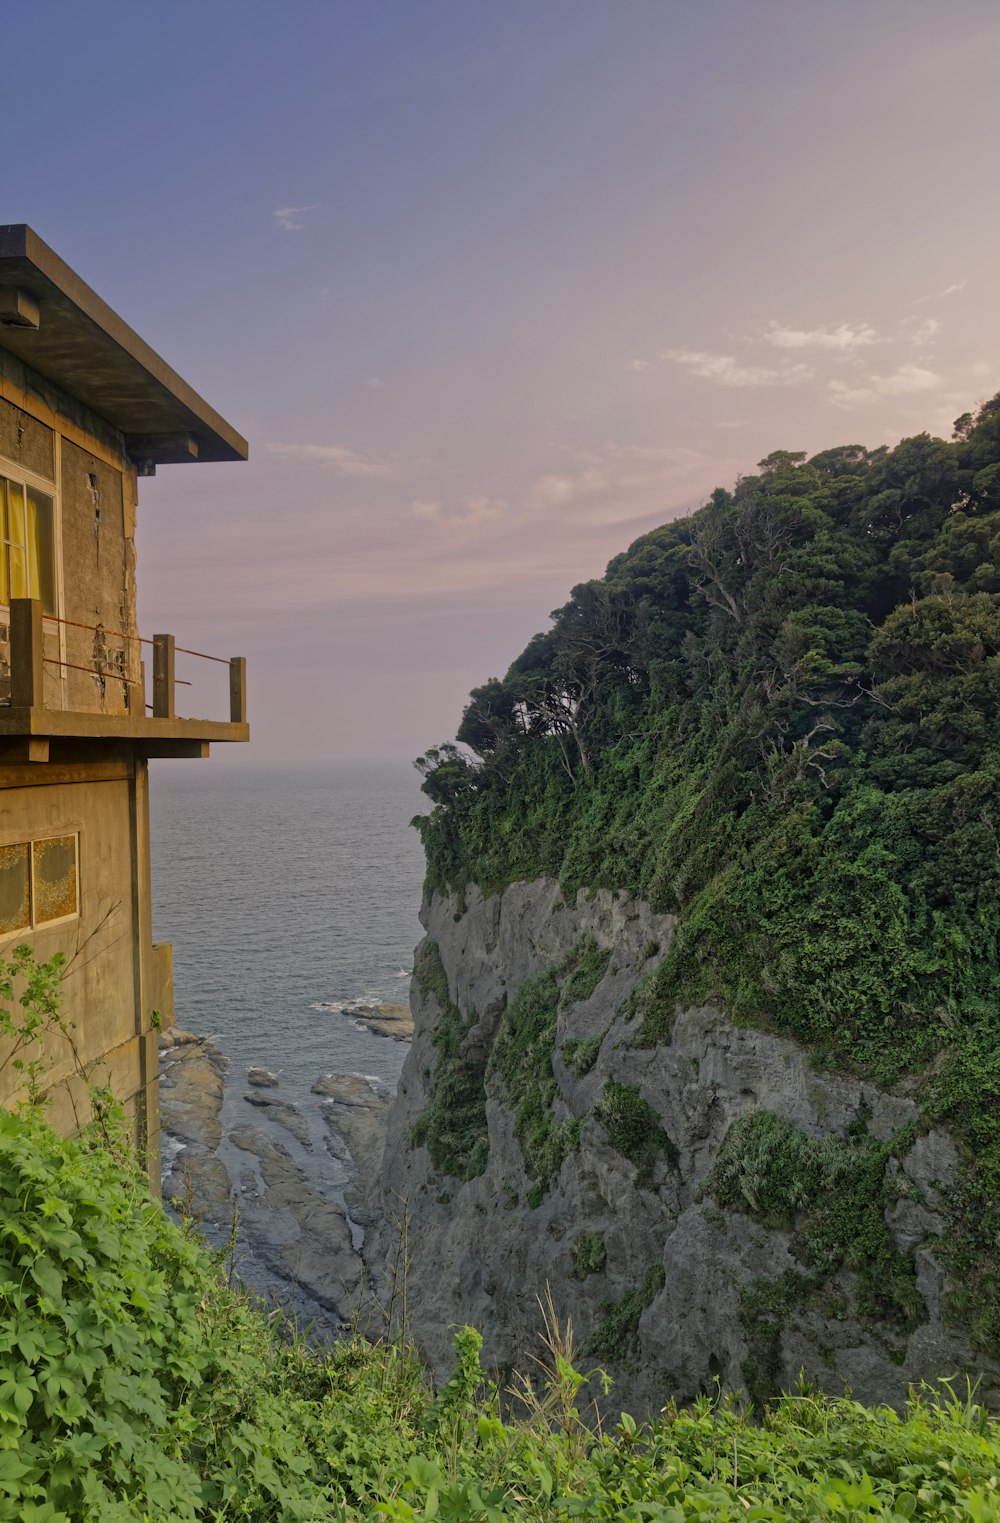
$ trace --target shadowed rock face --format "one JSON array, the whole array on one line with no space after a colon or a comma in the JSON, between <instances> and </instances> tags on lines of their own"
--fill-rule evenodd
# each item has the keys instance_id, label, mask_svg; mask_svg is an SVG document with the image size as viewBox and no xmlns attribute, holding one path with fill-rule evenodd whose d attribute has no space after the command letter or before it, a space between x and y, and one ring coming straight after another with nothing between
<instances>
[{"instance_id":1,"label":"shadowed rock face","mask_svg":"<svg viewBox=\"0 0 1000 1523\"><path fill-rule=\"evenodd\" d=\"M390 1117L374 1222L365 1250L376 1291L387 1299L403 1200L408 1206L408 1311L412 1333L438 1372L447 1371L453 1327L467 1321L483 1329L486 1361L500 1372L527 1368L542 1323L538 1301L550 1286L557 1310L596 1351L583 1365L603 1364L616 1381L612 1405L641 1413L675 1396L686 1400L721 1379L723 1387L790 1388L800 1371L828 1392L850 1388L860 1400L902 1403L911 1382L986 1368L986 1399L1000 1395L997 1365L976 1354L945 1317L948 1278L935 1247L942 1224L938 1198L957 1168L956 1150L945 1131L906 1128L919 1117L916 1102L850 1076L816 1072L796 1043L759 1030L736 1028L718 1008L679 1011L669 1040L652 1047L635 1046L642 1020L628 999L669 948L672 924L640 902L605 892L565 907L556 883L538 880L485 899L470 891L466 910L437 895L423 909L428 941L436 944L450 1001L467 1024L461 1050L481 1065L488 1062L506 1011L523 982L559 967L584 938L611 952L598 984L576 1000L563 983L550 1062L555 1089L550 1122L579 1121L579 1138L535 1206L515 1119L523 1094L508 1095L501 1073L487 1071L484 1100L489 1149L483 1172L466 1182L433 1166L427 1146L413 1143L413 1127L432 1099L443 988L413 986L414 1040ZM823 1270L801 1236L801 1212L791 1198L786 1215L754 1208L753 1172L748 1164L745 1202L719 1192L710 1179L726 1140L761 1116L799 1143L838 1158L876 1155L877 1225L911 1300L910 1326L873 1316L861 1292L856 1244L827 1244ZM610 1080L638 1098L639 1112L669 1139L635 1162L623 1153L600 1109ZM598 1049L588 1072L578 1072L571 1055L590 1039Z\"/></svg>"}]
</instances>

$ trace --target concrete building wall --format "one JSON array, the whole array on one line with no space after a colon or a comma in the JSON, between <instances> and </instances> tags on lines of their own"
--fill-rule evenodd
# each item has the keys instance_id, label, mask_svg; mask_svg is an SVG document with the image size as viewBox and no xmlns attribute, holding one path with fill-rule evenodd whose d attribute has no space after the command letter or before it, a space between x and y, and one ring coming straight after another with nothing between
<instances>
[{"instance_id":1,"label":"concrete building wall","mask_svg":"<svg viewBox=\"0 0 1000 1523\"><path fill-rule=\"evenodd\" d=\"M20 645L17 705L11 705L9 621L0 607L0 859L4 896L0 959L25 942L41 961L62 953L61 1005L75 1027L70 1037L56 1032L48 1042L50 1117L69 1133L89 1119L88 1082L108 1086L129 1112L155 1188L160 1177L156 1010L165 1026L173 1023L170 947L152 944L147 760L150 755L205 756L210 740L246 741L243 662L230 665L230 718L212 722L173 716L171 692L148 718L139 669L144 656L153 698L153 650L137 641L135 566L137 470L129 448L147 470L165 462L246 459L247 443L156 355L26 227L0 227L0 256L7 278L41 309L41 322L0 329L0 473L54 500L55 590L39 635L37 605L16 608ZM47 846L36 859L37 902L50 909L25 926L25 853L3 849L78 836L78 906L66 913L63 866L69 844ZM24 1092L24 1076L13 1068L12 1038L0 1035L0 1104L15 1104ZM34 363L86 398L96 412L30 367Z\"/></svg>"},{"instance_id":2,"label":"concrete building wall","mask_svg":"<svg viewBox=\"0 0 1000 1523\"><path fill-rule=\"evenodd\" d=\"M158 1138L156 1039L152 1016L157 995L150 915L147 764L122 754L95 761L0 767L0 846L78 834L79 913L73 917L0 939L0 957L7 957L14 946L27 941L42 962L60 951L65 959L60 986L62 1011L75 1025L70 1041L57 1033L46 1045L50 1113L56 1126L71 1132L90 1119L86 1083L108 1086L125 1105L140 1143L149 1145L151 1171L155 1179ZM10 1104L23 1094L23 1079L12 1066L14 1042L0 1038L0 1104ZM160 996L169 1003L168 988Z\"/></svg>"}]
</instances>

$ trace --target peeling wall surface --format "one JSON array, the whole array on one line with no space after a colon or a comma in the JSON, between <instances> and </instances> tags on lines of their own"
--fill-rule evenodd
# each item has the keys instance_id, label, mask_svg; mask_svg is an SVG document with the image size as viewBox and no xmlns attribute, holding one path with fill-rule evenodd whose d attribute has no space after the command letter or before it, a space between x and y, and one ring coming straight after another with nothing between
<instances>
[{"instance_id":1,"label":"peeling wall surface","mask_svg":"<svg viewBox=\"0 0 1000 1523\"><path fill-rule=\"evenodd\" d=\"M832 1244L833 1270L818 1278L793 1228L716 1199L710 1177L734 1125L764 1114L810 1139L877 1150L918 1118L915 1101L851 1077L816 1071L796 1043L759 1030L735 1027L718 1008L679 1011L669 1040L640 1047L634 995L669 948L672 924L640 902L603 891L566 906L554 881L515 884L494 898L469 890L467 907L437 895L423 909L427 939L418 950L417 974L432 950L462 1024L461 1058L484 1070L488 1151L482 1173L466 1182L435 1166L422 1135L439 1065L443 986L417 976L411 993L416 1032L390 1119L380 1179L370 1181L367 1254L377 1293L388 1304L405 1214L409 1330L439 1373L450 1370L453 1329L467 1321L484 1330L486 1362L504 1379L512 1369L529 1370L542 1323L538 1300L550 1288L559 1315L571 1318L579 1344L600 1350L580 1367L604 1366L616 1381L609 1408L643 1413L714 1387L791 1389L801 1368L820 1388L870 1401L904 1401L909 1383L955 1373L983 1374L986 1400L1000 1398L1000 1367L975 1353L947 1316L948 1277L937 1249L940 1192L954 1176L958 1155L945 1131L921 1128L876 1170L887 1208L877 1224L918 1308L909 1329L878 1324L860 1302L856 1244ZM559 967L591 938L605 954L594 988L563 984L549 1060L555 1091L549 1121L577 1137L538 1203L515 1127L526 1094L508 1094L502 1074L489 1067L508 1011L524 982ZM623 1152L600 1109L610 1083L626 1087L662 1144L639 1165ZM589 1071L572 1058L582 1050L594 1056Z\"/></svg>"}]
</instances>

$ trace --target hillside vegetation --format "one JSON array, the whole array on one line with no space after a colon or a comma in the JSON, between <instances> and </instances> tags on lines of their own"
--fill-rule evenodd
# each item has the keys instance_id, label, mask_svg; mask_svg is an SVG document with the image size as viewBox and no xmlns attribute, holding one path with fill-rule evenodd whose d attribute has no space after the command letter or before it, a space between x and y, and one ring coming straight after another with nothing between
<instances>
[{"instance_id":1,"label":"hillside vegetation","mask_svg":"<svg viewBox=\"0 0 1000 1523\"><path fill-rule=\"evenodd\" d=\"M925 1392L904 1415L800 1394L779 1400L756 1426L733 1404L703 1400L686 1413L670 1408L648 1429L625 1417L613 1432L591 1432L574 1407L580 1379L554 1326L536 1391L525 1385L506 1419L479 1368L479 1336L469 1328L457 1334L454 1376L436 1393L406 1347L350 1337L322 1354L280 1334L273 1321L221 1278L219 1262L168 1220L138 1174L112 1160L102 1143L60 1141L34 1108L0 1116L0 1515L4 1523L286 1523L290 1520L499 1523L507 1519L609 1518L680 1523L694 1519L1000 1519L1000 1431L971 1396Z\"/></svg>"},{"instance_id":2,"label":"hillside vegetation","mask_svg":"<svg viewBox=\"0 0 1000 1523\"><path fill-rule=\"evenodd\" d=\"M557 877L567 897L603 886L630 890L677 920L674 942L643 997L643 1042L668 1041L678 1005L718 1000L737 1022L786 1033L806 1045L818 1065L859 1073L917 1096L925 1120L948 1124L963 1150L962 1176L947 1196L948 1230L940 1251L955 1280L948 1310L982 1352L1000 1347L1000 403L1000 396L957 422L951 443L922 434L888 450L845 445L811 457L780 450L691 516L650 532L610 563L605 578L579 586L507 672L473 691L456 739L418 760L434 810L420 821L432 890L493 892L518 879Z\"/></svg>"}]
</instances>

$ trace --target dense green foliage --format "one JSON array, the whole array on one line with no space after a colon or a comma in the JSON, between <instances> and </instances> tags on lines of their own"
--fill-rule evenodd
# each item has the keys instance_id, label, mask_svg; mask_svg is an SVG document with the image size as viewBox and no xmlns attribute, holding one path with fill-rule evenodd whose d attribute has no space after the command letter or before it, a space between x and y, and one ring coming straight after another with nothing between
<instances>
[{"instance_id":1,"label":"dense green foliage","mask_svg":"<svg viewBox=\"0 0 1000 1523\"><path fill-rule=\"evenodd\" d=\"M909 1077L929 1119L949 1123L963 1147L964 1175L950 1196L946 1254L963 1289L950 1303L980 1348L1000 1348L1000 476L1000 396L958 422L951 443L920 434L890 450L843 446L810 458L781 450L692 516L646 534L609 565L605 578L580 586L506 673L473 691L457 740L420 760L433 810L421 824L431 889L495 891L514 879L555 876L567 897L600 886L630 889L678 919L674 941L644 992L643 1040L667 1041L677 1003L720 999L736 1020L786 1032L810 1047L818 1062L866 1073L887 1086Z\"/></svg>"},{"instance_id":2,"label":"dense green foliage","mask_svg":"<svg viewBox=\"0 0 1000 1523\"><path fill-rule=\"evenodd\" d=\"M488 1156L484 1062L465 1055L463 1040L479 1018L473 1010L467 1020L451 998L437 943L427 940L418 949L413 973L419 984L436 998L440 1012L435 1026L434 1039L436 1054L431 1079L432 1097L412 1127L411 1140L415 1146L427 1145L435 1169L466 1181L483 1173Z\"/></svg>"},{"instance_id":3,"label":"dense green foliage","mask_svg":"<svg viewBox=\"0 0 1000 1523\"><path fill-rule=\"evenodd\" d=\"M438 1392L404 1348L351 1337L321 1352L277 1335L273 1321L220 1278L218 1261L167 1219L136 1174L91 1142L62 1142L31 1109L0 1117L0 1518L5 1523L374 1523L504 1523L508 1520L619 1519L626 1523L683 1523L694 1519L989 1520L1000 1520L1000 1430L970 1398L915 1401L906 1415L802 1395L777 1402L756 1425L734 1404L703 1401L643 1428L627 1417L602 1431L585 1423L576 1405L583 1377L572 1365L572 1351L551 1324L543 1353L548 1374L523 1387L507 1417L479 1365L480 1336L469 1328L457 1333L455 1373Z\"/></svg>"}]
</instances>

